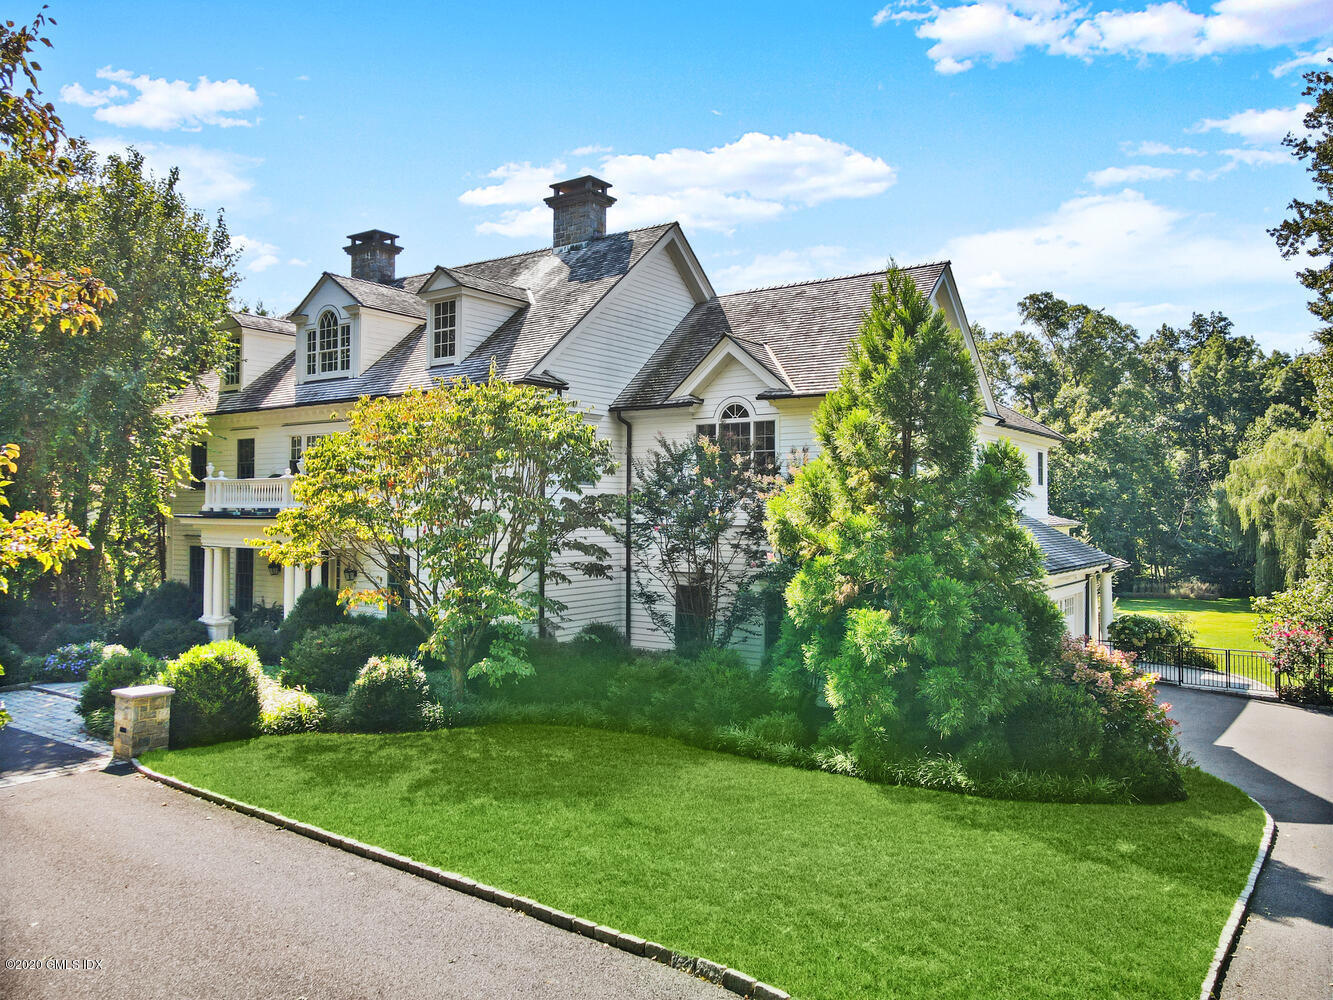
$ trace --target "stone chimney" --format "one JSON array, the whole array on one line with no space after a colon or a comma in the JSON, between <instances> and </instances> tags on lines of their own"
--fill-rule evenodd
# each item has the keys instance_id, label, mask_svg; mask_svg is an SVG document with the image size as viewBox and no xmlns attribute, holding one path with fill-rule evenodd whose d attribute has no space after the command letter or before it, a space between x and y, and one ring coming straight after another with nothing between
<instances>
[{"instance_id":1,"label":"stone chimney","mask_svg":"<svg viewBox=\"0 0 1333 1000\"><path fill-rule=\"evenodd\" d=\"M403 249L396 244L397 235L375 229L347 236L351 243L343 249L351 258L351 277L386 284L395 282L395 258Z\"/></svg>"},{"instance_id":2,"label":"stone chimney","mask_svg":"<svg viewBox=\"0 0 1333 1000\"><path fill-rule=\"evenodd\" d=\"M553 211L553 247L561 247L603 237L606 233L606 209L617 201L606 193L611 184L594 176L586 175L550 185L555 193L544 201Z\"/></svg>"}]
</instances>

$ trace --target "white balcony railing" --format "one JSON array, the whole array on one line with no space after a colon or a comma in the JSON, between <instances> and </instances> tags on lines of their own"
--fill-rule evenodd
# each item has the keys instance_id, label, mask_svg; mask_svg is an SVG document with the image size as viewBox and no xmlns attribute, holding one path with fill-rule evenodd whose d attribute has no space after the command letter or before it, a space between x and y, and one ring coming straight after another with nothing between
<instances>
[{"instance_id":1,"label":"white balcony railing","mask_svg":"<svg viewBox=\"0 0 1333 1000\"><path fill-rule=\"evenodd\" d=\"M205 490L202 511L257 510L282 509L295 506L291 487L295 477L290 473L268 478L228 479L221 470L214 474L211 463L208 468L208 474L203 481Z\"/></svg>"}]
</instances>

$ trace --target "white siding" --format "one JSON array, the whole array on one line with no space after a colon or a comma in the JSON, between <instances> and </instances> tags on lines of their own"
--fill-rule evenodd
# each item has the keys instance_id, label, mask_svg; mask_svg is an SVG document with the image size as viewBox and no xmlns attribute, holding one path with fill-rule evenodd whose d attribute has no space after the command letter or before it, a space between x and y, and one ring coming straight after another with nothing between
<instances>
[{"instance_id":1,"label":"white siding","mask_svg":"<svg viewBox=\"0 0 1333 1000\"><path fill-rule=\"evenodd\" d=\"M488 298L464 292L460 298L459 337L460 358L465 358L474 351L517 310L517 306L504 304ZM426 345L428 356L432 346Z\"/></svg>"},{"instance_id":2,"label":"white siding","mask_svg":"<svg viewBox=\"0 0 1333 1000\"><path fill-rule=\"evenodd\" d=\"M361 307L353 324L352 334L353 342L353 376L365 372L394 348L412 330L422 325L423 320Z\"/></svg>"},{"instance_id":3,"label":"white siding","mask_svg":"<svg viewBox=\"0 0 1333 1000\"><path fill-rule=\"evenodd\" d=\"M257 378L266 372L293 351L294 338L290 335L241 329L242 339L242 387L247 386Z\"/></svg>"},{"instance_id":4,"label":"white siding","mask_svg":"<svg viewBox=\"0 0 1333 1000\"><path fill-rule=\"evenodd\" d=\"M621 467L596 487L606 492L624 493L624 428L608 410L611 403L695 303L664 245L659 244L630 272L569 336L535 367L549 370L571 384L565 396L591 411L587 418L596 424L599 436L610 441ZM575 576L570 584L550 589L548 594L568 604L568 611L556 634L567 635L591 622L607 622L623 629L625 584L623 550L611 537L599 533L593 538L611 552L612 575L604 580ZM636 451L640 443L636 426Z\"/></svg>"},{"instance_id":5,"label":"white siding","mask_svg":"<svg viewBox=\"0 0 1333 1000\"><path fill-rule=\"evenodd\" d=\"M1048 515L1048 489L1050 466L1050 446L1054 443L1044 438L1012 431L991 425L984 425L978 428L978 441L983 444L999 440L1006 440L1013 444L1022 454L1030 482L1029 490L1021 505L1022 512L1039 520L1045 520ZM1041 484L1037 482L1039 452L1042 456L1043 475Z\"/></svg>"}]
</instances>

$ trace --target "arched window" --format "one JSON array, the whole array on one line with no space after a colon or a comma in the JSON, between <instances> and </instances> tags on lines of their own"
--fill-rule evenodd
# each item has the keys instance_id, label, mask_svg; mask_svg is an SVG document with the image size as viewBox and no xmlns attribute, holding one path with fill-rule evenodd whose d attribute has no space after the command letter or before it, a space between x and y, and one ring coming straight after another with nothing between
<instances>
[{"instance_id":1,"label":"arched window","mask_svg":"<svg viewBox=\"0 0 1333 1000\"><path fill-rule=\"evenodd\" d=\"M350 371L351 346L350 323L340 323L335 311L327 310L320 315L316 326L307 330L307 344L306 375L336 374Z\"/></svg>"},{"instance_id":2,"label":"arched window","mask_svg":"<svg viewBox=\"0 0 1333 1000\"><path fill-rule=\"evenodd\" d=\"M774 420L755 420L749 408L740 403L729 403L720 411L718 424L701 424L696 426L697 433L719 442L723 447L741 454L751 455L759 469L770 470L776 469L776 437Z\"/></svg>"}]
</instances>

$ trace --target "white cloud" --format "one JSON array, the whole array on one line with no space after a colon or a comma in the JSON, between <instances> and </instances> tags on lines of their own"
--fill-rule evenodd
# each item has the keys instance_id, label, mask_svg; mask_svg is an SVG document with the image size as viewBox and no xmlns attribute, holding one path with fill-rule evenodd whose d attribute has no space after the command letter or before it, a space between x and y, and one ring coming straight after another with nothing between
<instances>
[{"instance_id":1,"label":"white cloud","mask_svg":"<svg viewBox=\"0 0 1333 1000\"><path fill-rule=\"evenodd\" d=\"M1126 155L1135 156L1152 156L1175 155L1200 156L1207 155L1203 152L1191 147L1174 147L1165 143L1154 141L1143 141L1137 144L1131 143L1121 143L1121 149Z\"/></svg>"},{"instance_id":2,"label":"white cloud","mask_svg":"<svg viewBox=\"0 0 1333 1000\"><path fill-rule=\"evenodd\" d=\"M1292 59L1282 63L1272 69L1271 72L1274 77L1280 77L1296 69L1307 67L1323 67L1333 59L1333 46L1325 49L1303 54L1299 54Z\"/></svg>"},{"instance_id":3,"label":"white cloud","mask_svg":"<svg viewBox=\"0 0 1333 1000\"><path fill-rule=\"evenodd\" d=\"M1240 164L1252 166L1264 166L1297 163L1289 151L1281 149L1272 150L1268 149L1234 148L1221 150L1222 154L1230 159L1230 167Z\"/></svg>"},{"instance_id":4,"label":"white cloud","mask_svg":"<svg viewBox=\"0 0 1333 1000\"><path fill-rule=\"evenodd\" d=\"M1179 173L1178 169L1139 164L1123 167L1110 167L1088 173L1086 180L1098 187L1114 186L1145 181L1171 179Z\"/></svg>"},{"instance_id":5,"label":"white cloud","mask_svg":"<svg viewBox=\"0 0 1333 1000\"><path fill-rule=\"evenodd\" d=\"M294 267L305 268L310 266L311 262L309 259L302 259L293 257L288 260L287 264Z\"/></svg>"},{"instance_id":6,"label":"white cloud","mask_svg":"<svg viewBox=\"0 0 1333 1000\"><path fill-rule=\"evenodd\" d=\"M179 190L193 207L230 207L253 189L254 183L249 173L263 162L259 159L224 151L208 149L193 145L184 146L134 141L133 146L143 155L147 169L160 177L165 177L174 166L180 169ZM113 153L123 154L130 143L118 138L97 138L90 143L94 151L103 156Z\"/></svg>"},{"instance_id":7,"label":"white cloud","mask_svg":"<svg viewBox=\"0 0 1333 1000\"><path fill-rule=\"evenodd\" d=\"M279 248L275 245L239 233L232 240L233 248L240 252L241 266L250 272L258 273L280 263Z\"/></svg>"},{"instance_id":8,"label":"white cloud","mask_svg":"<svg viewBox=\"0 0 1333 1000\"><path fill-rule=\"evenodd\" d=\"M797 208L835 199L869 197L883 192L897 180L894 168L881 159L815 134L793 133L784 137L749 132L732 143L709 149L679 148L653 155L635 154L604 155L593 169L612 183L619 202L614 209L616 229L675 219L694 228L729 231L737 225L774 218ZM567 163L557 160L541 166L528 162L504 164L486 175L496 182L468 190L458 198L465 205L502 209L498 218L480 223L477 231L509 236L536 235L549 231L550 215L540 200L549 194L549 184L567 175Z\"/></svg>"},{"instance_id":9,"label":"white cloud","mask_svg":"<svg viewBox=\"0 0 1333 1000\"><path fill-rule=\"evenodd\" d=\"M213 81L202 75L194 85L184 80L169 81L164 78L154 78L107 66L97 71L98 78L115 82L104 90L88 91L78 82L61 88L61 99L86 107L95 107L94 118L118 127L135 127L162 131L177 129L197 131L206 125L224 127L249 126L252 121L231 114L258 106L259 98L254 87L234 79ZM124 84L138 93L131 101L120 101L131 96L130 91L117 84Z\"/></svg>"},{"instance_id":10,"label":"white cloud","mask_svg":"<svg viewBox=\"0 0 1333 1000\"><path fill-rule=\"evenodd\" d=\"M1046 216L1017 226L954 237L936 255L952 260L962 288L967 290L969 315L990 328L1017 324L1016 299L1028 291L1046 290L1097 306L1114 301L1124 313L1200 293L1194 301L1223 309L1237 289L1293 284L1292 265L1282 260L1260 225L1222 230L1211 217L1193 215L1160 204L1129 188L1114 194L1101 194L1070 199ZM1175 318L1188 319L1188 309Z\"/></svg>"},{"instance_id":11,"label":"white cloud","mask_svg":"<svg viewBox=\"0 0 1333 1000\"><path fill-rule=\"evenodd\" d=\"M933 42L927 54L940 74L966 72L979 59L995 64L1012 61L1029 48L1056 55L1090 59L1099 56L1198 58L1246 48L1286 46L1327 38L1333 18L1329 0L1217 0L1206 13L1197 13L1178 0L1098 11L1063 0L947 0L942 4L921 0L897 0L877 12L872 21L877 27L891 22L914 24L917 37Z\"/></svg>"},{"instance_id":12,"label":"white cloud","mask_svg":"<svg viewBox=\"0 0 1333 1000\"><path fill-rule=\"evenodd\" d=\"M598 154L609 153L613 151L613 147L594 144L575 147L570 151L570 155L575 156L582 156Z\"/></svg>"},{"instance_id":13,"label":"white cloud","mask_svg":"<svg viewBox=\"0 0 1333 1000\"><path fill-rule=\"evenodd\" d=\"M1304 133L1303 118L1313 107L1307 103L1301 103L1289 108L1251 109L1237 113L1222 119L1204 119L1191 130L1197 132L1219 130L1238 137L1248 145L1278 145L1288 133Z\"/></svg>"},{"instance_id":14,"label":"white cloud","mask_svg":"<svg viewBox=\"0 0 1333 1000\"><path fill-rule=\"evenodd\" d=\"M83 107L100 107L117 98L128 96L128 91L114 84L102 90L88 91L78 82L60 87L59 95L61 100L73 104Z\"/></svg>"}]
</instances>

